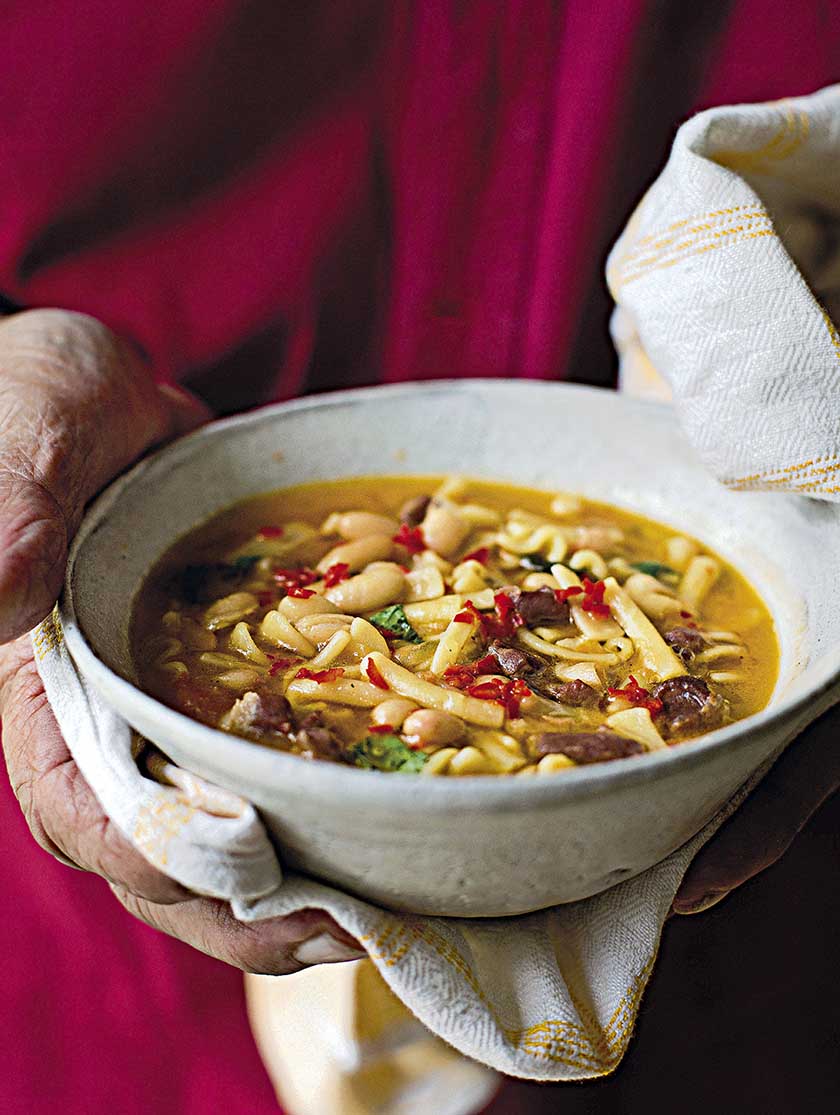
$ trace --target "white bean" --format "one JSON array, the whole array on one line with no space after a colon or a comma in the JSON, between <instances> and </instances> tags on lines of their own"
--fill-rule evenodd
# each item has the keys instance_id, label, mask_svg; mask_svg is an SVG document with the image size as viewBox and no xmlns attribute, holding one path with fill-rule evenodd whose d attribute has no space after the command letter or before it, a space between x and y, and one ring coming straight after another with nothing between
<instances>
[{"instance_id":1,"label":"white bean","mask_svg":"<svg viewBox=\"0 0 840 1115\"><path fill-rule=\"evenodd\" d=\"M428 548L445 557L455 554L470 532L471 526L454 508L433 502L429 507L422 524L422 534Z\"/></svg>"},{"instance_id":2,"label":"white bean","mask_svg":"<svg viewBox=\"0 0 840 1115\"><path fill-rule=\"evenodd\" d=\"M390 535L380 534L370 534L335 547L322 558L316 567L319 573L324 573L334 564L347 564L351 573L364 569L369 563L386 560L391 557L394 544Z\"/></svg>"},{"instance_id":3,"label":"white bean","mask_svg":"<svg viewBox=\"0 0 840 1115\"><path fill-rule=\"evenodd\" d=\"M316 593L305 598L290 596L286 596L277 606L277 611L294 623L305 616L329 613L337 611L334 605L324 596Z\"/></svg>"},{"instance_id":4,"label":"white bean","mask_svg":"<svg viewBox=\"0 0 840 1115\"><path fill-rule=\"evenodd\" d=\"M376 562L363 572L326 591L327 598L343 612L354 614L372 611L402 600L406 587L405 575L398 565L385 562Z\"/></svg>"},{"instance_id":5,"label":"white bean","mask_svg":"<svg viewBox=\"0 0 840 1115\"><path fill-rule=\"evenodd\" d=\"M258 608L258 602L256 596L249 592L237 592L217 600L207 608L204 617L204 626L212 631L231 626L245 618Z\"/></svg>"},{"instance_id":6,"label":"white bean","mask_svg":"<svg viewBox=\"0 0 840 1115\"><path fill-rule=\"evenodd\" d=\"M391 537L399 530L399 524L395 518L367 511L357 510L340 513L331 517L332 530L348 541L357 539L376 534Z\"/></svg>"},{"instance_id":7,"label":"white bean","mask_svg":"<svg viewBox=\"0 0 840 1115\"><path fill-rule=\"evenodd\" d=\"M418 709L408 714L402 724L403 734L416 744L422 747L432 746L439 747L451 745L463 737L465 730L465 724L460 718L444 711L433 709Z\"/></svg>"},{"instance_id":8,"label":"white bean","mask_svg":"<svg viewBox=\"0 0 840 1115\"><path fill-rule=\"evenodd\" d=\"M387 725L396 729L401 727L406 717L418 708L415 702L405 698L393 697L380 702L372 711L371 718L372 724Z\"/></svg>"}]
</instances>

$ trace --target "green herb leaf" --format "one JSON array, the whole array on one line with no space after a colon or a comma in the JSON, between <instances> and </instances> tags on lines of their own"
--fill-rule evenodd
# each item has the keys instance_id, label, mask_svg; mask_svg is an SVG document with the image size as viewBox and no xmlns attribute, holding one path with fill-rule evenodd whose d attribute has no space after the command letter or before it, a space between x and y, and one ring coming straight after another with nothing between
<instances>
[{"instance_id":1,"label":"green herb leaf","mask_svg":"<svg viewBox=\"0 0 840 1115\"><path fill-rule=\"evenodd\" d=\"M250 570L256 562L260 560L259 555L243 555L236 558L232 563L234 567L245 572L250 571Z\"/></svg>"},{"instance_id":2,"label":"green herb leaf","mask_svg":"<svg viewBox=\"0 0 840 1115\"><path fill-rule=\"evenodd\" d=\"M421 751L413 751L396 735L367 736L353 748L351 754L354 764L363 769L374 769L386 772L419 773L429 757Z\"/></svg>"},{"instance_id":3,"label":"green herb leaf","mask_svg":"<svg viewBox=\"0 0 840 1115\"><path fill-rule=\"evenodd\" d=\"M519 564L523 568L534 571L545 572L550 571L552 563L548 561L539 553L532 553L521 556Z\"/></svg>"},{"instance_id":4,"label":"green herb leaf","mask_svg":"<svg viewBox=\"0 0 840 1115\"><path fill-rule=\"evenodd\" d=\"M423 641L411 625L406 616L402 605L396 604L380 610L370 617L370 622L377 627L389 632L401 639L408 642L418 644Z\"/></svg>"},{"instance_id":5,"label":"green herb leaf","mask_svg":"<svg viewBox=\"0 0 840 1115\"><path fill-rule=\"evenodd\" d=\"M674 580L679 579L680 574L675 570L661 563L653 561L639 561L641 562L630 563L631 567L641 572L663 580Z\"/></svg>"}]
</instances>

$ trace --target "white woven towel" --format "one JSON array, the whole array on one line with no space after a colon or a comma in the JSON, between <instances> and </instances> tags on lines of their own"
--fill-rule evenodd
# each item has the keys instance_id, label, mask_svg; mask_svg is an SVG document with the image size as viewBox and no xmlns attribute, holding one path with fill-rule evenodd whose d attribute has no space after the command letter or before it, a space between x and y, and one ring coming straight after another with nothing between
<instances>
[{"instance_id":1,"label":"white woven towel","mask_svg":"<svg viewBox=\"0 0 840 1115\"><path fill-rule=\"evenodd\" d=\"M387 984L426 1027L462 1053L506 1074L541 1080L573 1080L603 1075L614 1069L625 1052L671 902L692 857L748 792L745 787L699 835L647 873L590 899L519 918L481 920L396 915L322 884L291 874L284 877L259 818L251 804L157 758L150 765L156 779L143 776L137 766L131 730L80 676L64 642L57 611L33 633L37 663L51 706L77 764L109 816L152 864L198 893L229 900L238 919L252 921L312 907L324 908L365 947ZM452 1096L452 1111L462 1111L459 1096ZM435 1115L449 1115L440 1104Z\"/></svg>"},{"instance_id":2,"label":"white woven towel","mask_svg":"<svg viewBox=\"0 0 840 1115\"><path fill-rule=\"evenodd\" d=\"M788 489L831 500L840 500L840 335L835 323L840 321L840 85L811 96L768 104L715 108L699 114L679 128L667 166L642 200L610 255L606 275L619 308L612 329L622 356L622 380L647 392L652 365L668 382L686 432L708 467L723 483L734 488Z\"/></svg>"}]
</instances>

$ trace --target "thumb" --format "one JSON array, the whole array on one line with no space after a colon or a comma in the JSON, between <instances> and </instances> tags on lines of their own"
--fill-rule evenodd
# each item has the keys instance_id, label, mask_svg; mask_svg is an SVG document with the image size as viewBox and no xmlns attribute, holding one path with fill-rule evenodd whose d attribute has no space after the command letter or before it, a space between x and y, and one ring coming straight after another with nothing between
<instances>
[{"instance_id":1,"label":"thumb","mask_svg":"<svg viewBox=\"0 0 840 1115\"><path fill-rule=\"evenodd\" d=\"M60 591L68 546L89 500L115 476L149 448L200 424L209 414L198 401L179 389L156 386L136 354L100 323L82 315L41 309L17 315L0 324L0 644L28 631L50 611Z\"/></svg>"}]
</instances>

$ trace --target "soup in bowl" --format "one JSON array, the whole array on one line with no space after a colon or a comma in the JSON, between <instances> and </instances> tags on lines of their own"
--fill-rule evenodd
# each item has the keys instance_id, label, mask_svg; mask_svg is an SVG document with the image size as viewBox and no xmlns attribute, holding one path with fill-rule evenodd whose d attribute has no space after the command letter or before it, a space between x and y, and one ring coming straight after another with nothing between
<instances>
[{"instance_id":1,"label":"soup in bowl","mask_svg":"<svg viewBox=\"0 0 840 1115\"><path fill-rule=\"evenodd\" d=\"M362 477L305 485L237 504L180 540L158 565L138 597L133 642L139 678L147 692L201 722L289 753L381 771L445 776L552 773L670 747L756 712L767 703L776 679L778 656L771 616L744 576L693 538L633 514L566 493L547 493L473 478Z\"/></svg>"},{"instance_id":2,"label":"soup in bowl","mask_svg":"<svg viewBox=\"0 0 840 1115\"><path fill-rule=\"evenodd\" d=\"M779 493L734 493L716 483L693 457L670 409L589 389L543 383L463 381L361 390L302 400L214 423L144 461L109 488L89 511L73 546L61 612L68 647L84 676L129 723L179 764L255 802L286 865L395 909L464 916L517 914L594 894L657 863L700 829L744 781L836 697L840 612L827 562L840 543L838 508ZM351 596L378 564L393 575L380 596ZM433 712L450 713L443 735L428 736ZM358 535L359 516L381 516L377 530ZM435 531L450 515L458 527L448 540ZM357 686L366 701L346 703Z\"/></svg>"}]
</instances>

